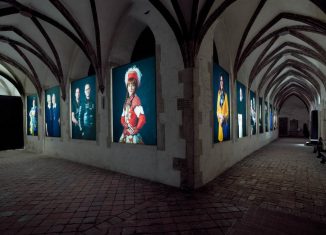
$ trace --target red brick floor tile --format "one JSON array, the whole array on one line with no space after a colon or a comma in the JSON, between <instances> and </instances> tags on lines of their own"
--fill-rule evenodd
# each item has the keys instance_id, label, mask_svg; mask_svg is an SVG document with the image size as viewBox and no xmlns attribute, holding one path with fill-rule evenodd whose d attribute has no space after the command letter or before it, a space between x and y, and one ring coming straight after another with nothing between
<instances>
[{"instance_id":1,"label":"red brick floor tile","mask_svg":"<svg viewBox=\"0 0 326 235\"><path fill-rule=\"evenodd\" d=\"M213 228L211 229L207 229L206 232L207 230L207 235L224 235L224 233L221 229L217 228Z\"/></svg>"},{"instance_id":2,"label":"red brick floor tile","mask_svg":"<svg viewBox=\"0 0 326 235\"><path fill-rule=\"evenodd\" d=\"M69 224L81 224L84 218L82 217L73 217L75 218L71 218L69 222Z\"/></svg>"},{"instance_id":3,"label":"red brick floor tile","mask_svg":"<svg viewBox=\"0 0 326 235\"><path fill-rule=\"evenodd\" d=\"M96 228L92 228L84 232L85 235L101 235L104 234L102 235L107 234L105 233L100 230Z\"/></svg>"},{"instance_id":4,"label":"red brick floor tile","mask_svg":"<svg viewBox=\"0 0 326 235\"><path fill-rule=\"evenodd\" d=\"M73 214L73 218L81 218L86 217L87 212L84 212L78 211Z\"/></svg>"},{"instance_id":5,"label":"red brick floor tile","mask_svg":"<svg viewBox=\"0 0 326 235\"><path fill-rule=\"evenodd\" d=\"M268 211L286 214L325 224L326 220L326 168L316 160L311 148L296 145L300 139L281 139L259 150L233 166L207 185L194 192L183 193L177 189L129 176L71 162L19 151L0 152L0 234L9 233L28 234L34 231L50 233L125 234L143 233L182 234L225 234L238 224L252 213L252 208L259 208Z\"/></svg>"},{"instance_id":6,"label":"red brick floor tile","mask_svg":"<svg viewBox=\"0 0 326 235\"><path fill-rule=\"evenodd\" d=\"M99 224L95 227L98 229L104 232L110 231L108 230L113 227L110 223L106 222L104 222Z\"/></svg>"},{"instance_id":7,"label":"red brick floor tile","mask_svg":"<svg viewBox=\"0 0 326 235\"><path fill-rule=\"evenodd\" d=\"M17 234L18 235L28 235L33 234L34 228L22 228L22 230L21 228ZM1 234L3 234L2 232Z\"/></svg>"},{"instance_id":8,"label":"red brick floor tile","mask_svg":"<svg viewBox=\"0 0 326 235\"><path fill-rule=\"evenodd\" d=\"M20 232L19 231L19 230L14 228L10 228L12 229L9 229L5 231L2 232L3 235L15 235Z\"/></svg>"},{"instance_id":9,"label":"red brick floor tile","mask_svg":"<svg viewBox=\"0 0 326 235\"><path fill-rule=\"evenodd\" d=\"M135 234L136 230L137 227L124 227L122 230L122 235L128 235Z\"/></svg>"},{"instance_id":10,"label":"red brick floor tile","mask_svg":"<svg viewBox=\"0 0 326 235\"><path fill-rule=\"evenodd\" d=\"M33 230L33 233L38 234L43 234L48 232L50 228L49 226L40 226L36 228Z\"/></svg>"},{"instance_id":11,"label":"red brick floor tile","mask_svg":"<svg viewBox=\"0 0 326 235\"><path fill-rule=\"evenodd\" d=\"M77 232L80 226L80 224L69 224L68 226L67 224L64 228L63 232Z\"/></svg>"},{"instance_id":12,"label":"red brick floor tile","mask_svg":"<svg viewBox=\"0 0 326 235\"><path fill-rule=\"evenodd\" d=\"M86 224L94 224L96 220L96 217L87 217L83 219L83 223Z\"/></svg>"},{"instance_id":13,"label":"red brick floor tile","mask_svg":"<svg viewBox=\"0 0 326 235\"><path fill-rule=\"evenodd\" d=\"M83 232L88 230L94 227L94 225L90 224L81 224L78 230L78 231Z\"/></svg>"},{"instance_id":14,"label":"red brick floor tile","mask_svg":"<svg viewBox=\"0 0 326 235\"><path fill-rule=\"evenodd\" d=\"M52 226L49 230L49 233L59 233L63 231L64 227L64 225L54 225L56 226Z\"/></svg>"}]
</instances>

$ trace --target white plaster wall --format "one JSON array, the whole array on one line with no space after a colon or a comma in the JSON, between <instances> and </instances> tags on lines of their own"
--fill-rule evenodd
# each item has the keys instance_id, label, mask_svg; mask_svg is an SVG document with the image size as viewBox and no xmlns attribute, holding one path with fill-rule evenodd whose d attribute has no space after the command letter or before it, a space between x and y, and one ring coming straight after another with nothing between
<instances>
[{"instance_id":1,"label":"white plaster wall","mask_svg":"<svg viewBox=\"0 0 326 235\"><path fill-rule=\"evenodd\" d=\"M202 141L203 146L202 147L203 151L200 157L200 170L202 173L202 184L205 184L210 181L236 163L255 151L271 142L278 137L278 132L277 130L270 132L249 136L239 139L236 136L236 124L235 104L236 100L235 91L233 88L233 94L230 95L230 103L234 105L230 113L231 120L231 132L233 135L232 140L220 143L213 144L213 124L212 126L213 118L212 91L210 83L211 83L211 74L208 70L210 62L211 61L201 58L199 67L200 81L199 111L203 113L202 122L199 126L199 137ZM247 122L247 130L249 130L249 126Z\"/></svg>"},{"instance_id":2,"label":"white plaster wall","mask_svg":"<svg viewBox=\"0 0 326 235\"><path fill-rule=\"evenodd\" d=\"M0 95L8 96L11 95L7 85L2 81L0 79Z\"/></svg>"},{"instance_id":3,"label":"white plaster wall","mask_svg":"<svg viewBox=\"0 0 326 235\"><path fill-rule=\"evenodd\" d=\"M20 96L19 92L18 91L14 85L6 79L1 76L0 77L0 95L13 96Z\"/></svg>"},{"instance_id":4,"label":"white plaster wall","mask_svg":"<svg viewBox=\"0 0 326 235\"><path fill-rule=\"evenodd\" d=\"M199 125L199 138L202 142L202 153L200 157L200 169L202 177L201 185L195 185L198 187L207 183L226 170L241 160L255 151L276 139L279 135L277 130L270 132L249 136L249 126L248 109L247 112L247 136L238 140L236 136L237 131L235 123L237 123L236 114L236 97L235 85L233 82L233 74L232 72L234 57L230 52L230 47L236 46L229 44L228 38L228 32L222 20L215 25L216 27L212 27L204 39L197 59L198 77L199 94L198 99L198 111L202 113L202 119ZM212 65L213 40L215 40L217 48L220 63L225 70L230 74L230 107L231 140L221 143L213 144L213 125L212 82L212 75L213 69ZM242 82L247 85L246 77L240 76ZM247 93L247 99L250 99Z\"/></svg>"},{"instance_id":5,"label":"white plaster wall","mask_svg":"<svg viewBox=\"0 0 326 235\"><path fill-rule=\"evenodd\" d=\"M62 136L58 138L52 138L44 137L44 92L42 96L43 101L39 110L39 137L25 136L26 149L66 159L132 175L175 186L180 186L180 172L173 169L173 158L185 158L185 141L179 137L179 128L181 124L181 112L177 110L177 99L183 97L183 86L178 81L178 72L183 69L181 54L175 38L168 24L147 1L136 1L128 10L117 26L114 35L110 35L110 39L113 39L113 44L102 40L102 50L108 53L108 57L103 59L105 68L103 72L106 86L104 94L97 93L97 141L76 140L70 139L70 81L86 76L89 64L78 48L71 48L73 56L65 64L70 69L66 73L69 79L66 89L67 93L67 101L61 100L61 130ZM158 123L165 125L164 134L165 144L164 149L160 150L155 146L131 145L112 143L111 138L110 79L110 72L113 65L117 65L128 60L132 48L124 45L130 45L130 41L136 39L127 35L123 36L120 30L129 29L134 20L142 22L136 26L148 25L153 32L156 40L158 65L156 74L161 77L161 81L164 112L158 115ZM195 69L198 96L195 101L197 110L201 118L195 118L198 122L198 137L202 143L202 151L199 161L203 184L208 182L240 160L249 154L270 142L277 137L277 131L247 137L240 139L235 139L235 99L234 92L230 95L231 105L230 110L231 120L231 141L217 144L213 144L212 114L213 114L211 81L212 77L212 57L214 33L211 29L202 45ZM231 81L233 77L232 70L234 58L229 52L230 48L226 29L222 27L218 32L216 44L222 66L229 72ZM35 93L35 89L29 84L25 84L27 94ZM52 82L48 81L43 83L46 86L53 86ZM144 9L150 10L149 14L144 15ZM229 88L234 89L232 81ZM135 35L139 32L131 32ZM104 108L101 107L104 101Z\"/></svg>"},{"instance_id":6,"label":"white plaster wall","mask_svg":"<svg viewBox=\"0 0 326 235\"><path fill-rule=\"evenodd\" d=\"M126 40L125 42L119 41L111 45L107 42L101 50L110 52L108 58L103 59L105 66L104 73L106 88L103 94L98 91L97 100L97 141L92 141L71 139L70 134L70 82L75 79L81 78L87 75L89 63L79 49L76 48L70 61L69 80L66 88L67 94L67 101L61 100L61 138L44 137L44 113L40 113L39 121L41 128L39 137L27 137L26 145L29 150L36 151L42 150L45 154L123 173L151 180L178 187L180 186L180 172L173 169L173 158L185 158L185 141L179 137L179 127L181 123L181 112L177 110L177 98L182 97L182 86L178 81L178 73L182 68L182 57L173 34L164 19L149 5L151 13L147 15L143 15L143 9L135 3L129 13L125 15L126 19L119 23L116 33L119 37L111 36L120 40ZM158 62L157 76L161 76L161 81L164 111L158 117L158 123L165 125L163 132L165 143L164 149L159 150L157 146L134 145L111 143L111 124L110 89L111 79L110 75L112 66L127 61L131 54L133 48L122 47L126 42L137 39L126 34L123 38L119 29L123 30L133 23L130 19L135 19L150 27L154 34L156 41L157 53L156 58ZM115 45L120 47L120 51L115 49ZM48 86L53 85L47 81ZM104 108L101 107L104 101Z\"/></svg>"}]
</instances>

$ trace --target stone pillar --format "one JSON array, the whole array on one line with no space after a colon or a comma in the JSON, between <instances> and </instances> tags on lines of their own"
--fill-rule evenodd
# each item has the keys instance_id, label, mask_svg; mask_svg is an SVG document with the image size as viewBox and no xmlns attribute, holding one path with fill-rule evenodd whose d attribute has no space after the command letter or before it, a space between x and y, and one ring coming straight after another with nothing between
<instances>
[{"instance_id":1,"label":"stone pillar","mask_svg":"<svg viewBox=\"0 0 326 235\"><path fill-rule=\"evenodd\" d=\"M199 81L201 75L197 68L188 68L179 72L179 82L183 84L183 98L177 99L177 108L182 111L182 124L180 127L180 135L185 141L185 159L175 158L174 161L174 168L180 171L180 179L181 177L180 185L181 189L188 191L196 188L202 186L202 175L200 169L200 157L202 154L202 141L199 137L199 126L202 121L202 114L199 109L200 86Z\"/></svg>"},{"instance_id":2,"label":"stone pillar","mask_svg":"<svg viewBox=\"0 0 326 235\"><path fill-rule=\"evenodd\" d=\"M194 188L194 126L194 91L193 87L194 73L194 68L188 68L179 72L179 82L183 84L184 88L184 97L177 100L177 108L182 111L182 125L180 128L180 133L181 137L185 139L186 145L185 154L186 158L179 163L180 167L179 166L181 177L180 175L181 180L180 187L187 190L190 190Z\"/></svg>"}]
</instances>

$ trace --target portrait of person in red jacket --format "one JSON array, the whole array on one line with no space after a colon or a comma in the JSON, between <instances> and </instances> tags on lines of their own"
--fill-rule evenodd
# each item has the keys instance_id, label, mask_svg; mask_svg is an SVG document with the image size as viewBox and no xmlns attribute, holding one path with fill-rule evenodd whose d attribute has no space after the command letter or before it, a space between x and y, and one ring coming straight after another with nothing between
<instances>
[{"instance_id":1,"label":"portrait of person in red jacket","mask_svg":"<svg viewBox=\"0 0 326 235\"><path fill-rule=\"evenodd\" d=\"M142 74L140 70L135 66L129 68L125 74L125 85L127 90L120 121L123 127L123 131L121 136L119 140L120 143L144 144L140 131L145 124L146 123L146 119L143 107L140 99L136 93L139 88L141 84L141 80Z\"/></svg>"}]
</instances>

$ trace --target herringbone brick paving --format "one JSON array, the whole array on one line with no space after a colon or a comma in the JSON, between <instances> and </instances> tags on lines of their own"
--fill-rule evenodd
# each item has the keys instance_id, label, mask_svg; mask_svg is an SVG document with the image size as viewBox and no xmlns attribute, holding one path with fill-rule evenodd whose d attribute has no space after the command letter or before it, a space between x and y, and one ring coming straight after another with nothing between
<instances>
[{"instance_id":1,"label":"herringbone brick paving","mask_svg":"<svg viewBox=\"0 0 326 235\"><path fill-rule=\"evenodd\" d=\"M260 231L266 227L265 222L272 218L273 233L284 229L276 218L281 215L289 221L286 231L294 232L300 228L302 233L302 226L296 226L297 218L304 219L308 225L326 224L326 166L322 165L312 152L312 147L303 146L304 139L281 139L253 153L204 187L194 192L182 192L178 189L129 176L71 162L21 151L10 151L0 152L0 234L144 234L225 234L229 233L238 234L243 228ZM256 215L255 220L261 218L260 228L254 228L252 215ZM306 230L315 232L325 231L322 226L317 230Z\"/></svg>"}]
</instances>

